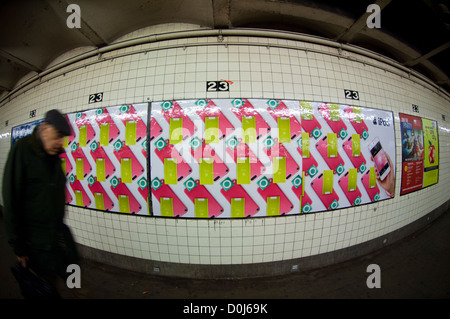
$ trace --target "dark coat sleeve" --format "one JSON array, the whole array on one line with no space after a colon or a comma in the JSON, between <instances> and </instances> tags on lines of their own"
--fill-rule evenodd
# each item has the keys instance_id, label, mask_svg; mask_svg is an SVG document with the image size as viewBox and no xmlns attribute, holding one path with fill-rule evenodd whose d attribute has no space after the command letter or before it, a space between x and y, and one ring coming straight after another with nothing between
<instances>
[{"instance_id":1,"label":"dark coat sleeve","mask_svg":"<svg viewBox=\"0 0 450 319\"><path fill-rule=\"evenodd\" d=\"M23 231L22 226L21 219L23 216L20 194L22 194L22 183L24 171L22 156L24 155L21 141L18 141L12 148L8 156L4 171L2 190L4 211L4 221L9 244L12 246L14 253L18 256L23 256L27 255L26 246L21 235Z\"/></svg>"}]
</instances>

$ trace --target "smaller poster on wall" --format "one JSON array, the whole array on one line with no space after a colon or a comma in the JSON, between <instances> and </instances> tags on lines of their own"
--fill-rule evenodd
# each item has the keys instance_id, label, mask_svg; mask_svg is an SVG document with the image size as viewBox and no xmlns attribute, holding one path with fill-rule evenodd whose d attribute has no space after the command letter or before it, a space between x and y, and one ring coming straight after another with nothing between
<instances>
[{"instance_id":1,"label":"smaller poster on wall","mask_svg":"<svg viewBox=\"0 0 450 319\"><path fill-rule=\"evenodd\" d=\"M401 195L409 193L422 188L423 182L423 151L424 153L423 144L423 137L422 122L420 117L400 113L401 138L402 144L402 172Z\"/></svg>"},{"instance_id":2,"label":"smaller poster on wall","mask_svg":"<svg viewBox=\"0 0 450 319\"><path fill-rule=\"evenodd\" d=\"M13 127L11 133L11 147L14 145L17 140L23 137L30 135L33 131L36 126L43 122L43 119L39 120L38 120L28 123L27 123Z\"/></svg>"},{"instance_id":3,"label":"smaller poster on wall","mask_svg":"<svg viewBox=\"0 0 450 319\"><path fill-rule=\"evenodd\" d=\"M399 113L401 129L402 157L402 166L401 195L407 194L438 182L438 145L437 122L406 114Z\"/></svg>"},{"instance_id":4,"label":"smaller poster on wall","mask_svg":"<svg viewBox=\"0 0 450 319\"><path fill-rule=\"evenodd\" d=\"M424 173L423 188L437 183L439 175L439 148L437 126L437 122L423 118L422 119L423 132L424 144Z\"/></svg>"}]
</instances>

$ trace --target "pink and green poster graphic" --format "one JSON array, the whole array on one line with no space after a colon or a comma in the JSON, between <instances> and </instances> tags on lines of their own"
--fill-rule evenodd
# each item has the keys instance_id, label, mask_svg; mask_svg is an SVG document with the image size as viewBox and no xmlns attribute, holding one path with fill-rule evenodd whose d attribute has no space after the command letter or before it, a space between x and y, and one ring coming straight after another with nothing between
<instances>
[{"instance_id":1,"label":"pink and green poster graphic","mask_svg":"<svg viewBox=\"0 0 450 319\"><path fill-rule=\"evenodd\" d=\"M200 99L151 102L150 152L150 185L152 212L156 216L200 218L234 218L274 216L318 212L360 205L393 197L395 182L395 150L393 117L392 112L346 105L293 100L255 99Z\"/></svg>"},{"instance_id":2,"label":"pink and green poster graphic","mask_svg":"<svg viewBox=\"0 0 450 319\"><path fill-rule=\"evenodd\" d=\"M147 138L147 125L148 103L130 104L89 110L65 115L72 127L73 135L68 137L65 144L65 152L61 155L62 165L67 178L66 189L66 204L106 211L131 214L148 214Z\"/></svg>"}]
</instances>

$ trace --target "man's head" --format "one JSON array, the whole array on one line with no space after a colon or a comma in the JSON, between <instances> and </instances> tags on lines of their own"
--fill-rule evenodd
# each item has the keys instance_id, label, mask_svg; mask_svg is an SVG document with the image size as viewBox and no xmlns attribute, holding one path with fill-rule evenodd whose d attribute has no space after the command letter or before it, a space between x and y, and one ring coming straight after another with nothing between
<instances>
[{"instance_id":1,"label":"man's head","mask_svg":"<svg viewBox=\"0 0 450 319\"><path fill-rule=\"evenodd\" d=\"M63 115L59 111L54 109L47 112L44 121L41 125L40 135L44 150L50 155L57 155L62 152L63 149L64 137L71 134L71 130L69 125Z\"/></svg>"}]
</instances>

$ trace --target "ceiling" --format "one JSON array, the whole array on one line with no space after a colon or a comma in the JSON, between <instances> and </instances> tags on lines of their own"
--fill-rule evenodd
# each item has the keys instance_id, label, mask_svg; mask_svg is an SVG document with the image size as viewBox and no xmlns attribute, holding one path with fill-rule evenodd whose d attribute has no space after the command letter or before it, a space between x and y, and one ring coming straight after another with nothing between
<instances>
[{"instance_id":1,"label":"ceiling","mask_svg":"<svg viewBox=\"0 0 450 319\"><path fill-rule=\"evenodd\" d=\"M167 23L188 23L216 29L257 28L281 30L309 34L368 49L398 61L402 65L421 73L450 93L450 0L350 0L336 1L328 0L318 1L296 0L27 0L0 0L0 97L6 97L22 77L32 72L36 74L44 71L53 60L67 51L86 46L101 48L108 45L121 36L144 27ZM67 28L66 21L70 13L66 12L70 3L79 4L81 11L81 28ZM367 17L373 12L365 12L371 3L379 4L381 28L368 28L366 24Z\"/></svg>"}]
</instances>

